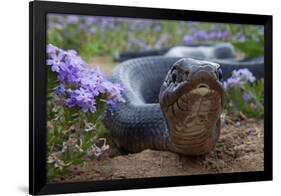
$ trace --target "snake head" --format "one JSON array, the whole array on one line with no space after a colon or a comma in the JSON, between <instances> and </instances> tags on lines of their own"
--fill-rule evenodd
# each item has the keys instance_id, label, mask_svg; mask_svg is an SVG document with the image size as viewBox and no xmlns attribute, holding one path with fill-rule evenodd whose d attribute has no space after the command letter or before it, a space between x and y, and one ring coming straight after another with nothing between
<instances>
[{"instance_id":1,"label":"snake head","mask_svg":"<svg viewBox=\"0 0 281 196\"><path fill-rule=\"evenodd\" d=\"M168 72L160 89L159 98L159 103L165 107L172 104L177 101L179 97L192 91L195 94L203 96L208 95L210 91L215 91L219 94L223 96L221 96L222 99L224 94L223 81L223 74L219 64L207 61L197 60L189 58L182 58L173 64Z\"/></svg>"},{"instance_id":2,"label":"snake head","mask_svg":"<svg viewBox=\"0 0 281 196\"><path fill-rule=\"evenodd\" d=\"M168 72L160 89L159 98L160 105L168 126L171 140L177 150L175 150L185 154L203 154L210 151L218 138L219 132L218 124L223 107L223 101L224 91L222 78L222 71L219 64L206 61L196 60L189 58L183 58L174 63Z\"/></svg>"}]
</instances>

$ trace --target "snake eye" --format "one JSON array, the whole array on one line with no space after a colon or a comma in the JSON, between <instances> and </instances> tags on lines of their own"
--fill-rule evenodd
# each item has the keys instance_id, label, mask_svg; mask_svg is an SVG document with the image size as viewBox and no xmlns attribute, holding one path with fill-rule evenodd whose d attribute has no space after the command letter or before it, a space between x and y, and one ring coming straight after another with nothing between
<instances>
[{"instance_id":1,"label":"snake eye","mask_svg":"<svg viewBox=\"0 0 281 196\"><path fill-rule=\"evenodd\" d=\"M172 75L172 81L174 84L177 80L177 70L173 70Z\"/></svg>"}]
</instances>

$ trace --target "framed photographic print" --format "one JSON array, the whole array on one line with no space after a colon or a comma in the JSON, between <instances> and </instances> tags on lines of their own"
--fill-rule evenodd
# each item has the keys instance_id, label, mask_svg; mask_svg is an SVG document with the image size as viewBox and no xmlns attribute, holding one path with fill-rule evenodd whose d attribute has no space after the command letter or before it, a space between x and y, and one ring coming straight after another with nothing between
<instances>
[{"instance_id":1,"label":"framed photographic print","mask_svg":"<svg viewBox=\"0 0 281 196\"><path fill-rule=\"evenodd\" d=\"M67 193L178 186L272 180L272 16L149 8L37 1L29 3L30 13L30 181L30 194L44 194Z\"/></svg>"}]
</instances>

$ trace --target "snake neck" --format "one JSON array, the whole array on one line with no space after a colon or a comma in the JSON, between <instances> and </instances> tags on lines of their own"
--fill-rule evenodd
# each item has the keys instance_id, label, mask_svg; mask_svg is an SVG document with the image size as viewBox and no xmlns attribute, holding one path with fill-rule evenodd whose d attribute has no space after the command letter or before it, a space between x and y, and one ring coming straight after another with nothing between
<instances>
[{"instance_id":1,"label":"snake neck","mask_svg":"<svg viewBox=\"0 0 281 196\"><path fill-rule=\"evenodd\" d=\"M164 113L165 119L166 117L169 133L169 141L170 149L175 152L182 154L189 155L201 155L210 152L213 148L219 136L220 125L221 101L221 96L217 93L215 91L211 91L207 96L201 96L197 94L192 92L187 94L182 95L177 101L169 106Z\"/></svg>"}]
</instances>

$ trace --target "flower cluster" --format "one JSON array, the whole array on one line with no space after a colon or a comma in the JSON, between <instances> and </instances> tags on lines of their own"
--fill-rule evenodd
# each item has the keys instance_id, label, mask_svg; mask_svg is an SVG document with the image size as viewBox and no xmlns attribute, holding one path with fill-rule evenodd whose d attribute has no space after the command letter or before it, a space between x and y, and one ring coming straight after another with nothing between
<instances>
[{"instance_id":1,"label":"flower cluster","mask_svg":"<svg viewBox=\"0 0 281 196\"><path fill-rule=\"evenodd\" d=\"M246 68L243 69L235 70L232 72L232 76L225 81L224 84L225 89L227 89L233 87L241 87L247 82L253 83L256 79L250 71ZM246 95L244 96L246 100L248 96Z\"/></svg>"},{"instance_id":2,"label":"flower cluster","mask_svg":"<svg viewBox=\"0 0 281 196\"><path fill-rule=\"evenodd\" d=\"M233 77L240 78L243 80L249 81L249 82L253 83L256 79L250 71L246 68L242 69L236 70L234 70L232 74Z\"/></svg>"},{"instance_id":3,"label":"flower cluster","mask_svg":"<svg viewBox=\"0 0 281 196\"><path fill-rule=\"evenodd\" d=\"M135 19L118 17L96 16L86 16L82 17L77 15L69 15L55 14L52 14L48 15L48 29L61 28L66 28L71 25L77 25L80 27L79 28L91 33L95 33L96 31L96 27L100 27L101 31L108 30L119 30L125 27L126 27L131 31L135 31L139 29L142 29L146 27L151 28L157 31L161 30L161 26L159 23L149 19Z\"/></svg>"},{"instance_id":4,"label":"flower cluster","mask_svg":"<svg viewBox=\"0 0 281 196\"><path fill-rule=\"evenodd\" d=\"M100 72L94 69L89 67L77 54L75 50L68 50L66 51L56 47L51 44L47 44L47 52L48 56L47 63L51 68L51 71L57 74L57 78L60 83L55 89L56 94L65 98L65 106L71 107L78 106L85 112L89 111L94 113L96 110L96 99L102 95L106 95L106 100L104 100L109 106L113 106L118 102L122 102L126 101L122 97L121 92L125 89L119 84L115 84L105 79L105 76Z\"/></svg>"},{"instance_id":5,"label":"flower cluster","mask_svg":"<svg viewBox=\"0 0 281 196\"><path fill-rule=\"evenodd\" d=\"M248 101L252 98L250 94L246 92L245 91L242 95L242 97L244 101Z\"/></svg>"},{"instance_id":6,"label":"flower cluster","mask_svg":"<svg viewBox=\"0 0 281 196\"><path fill-rule=\"evenodd\" d=\"M237 115L244 119L248 117L253 118L263 118L264 114L264 81L262 78L257 80L256 78L247 68L236 70L232 72L232 76L225 81L224 82L224 86L226 90L225 99L225 109L233 115Z\"/></svg>"},{"instance_id":7,"label":"flower cluster","mask_svg":"<svg viewBox=\"0 0 281 196\"><path fill-rule=\"evenodd\" d=\"M192 43L194 41L200 41L217 40L222 40L227 38L230 34L228 31L209 31L211 32L204 31L198 30L200 31L196 31L191 34L187 34L183 36L183 43L187 45Z\"/></svg>"}]
</instances>

